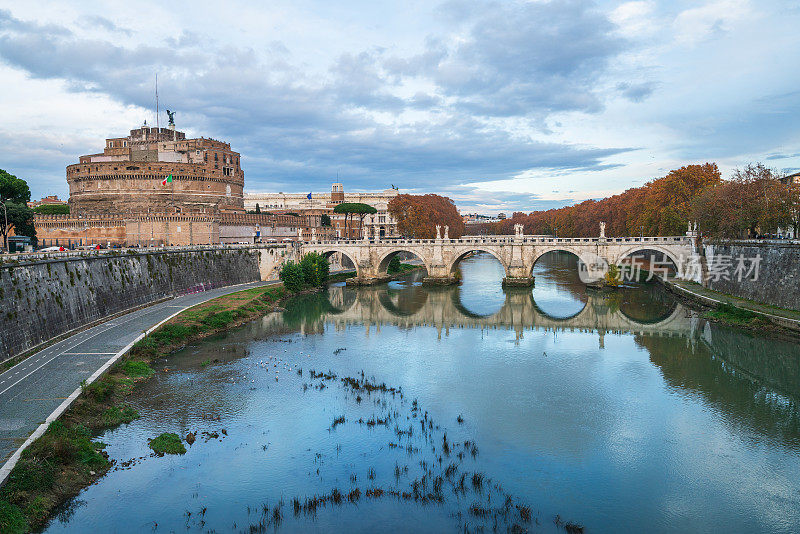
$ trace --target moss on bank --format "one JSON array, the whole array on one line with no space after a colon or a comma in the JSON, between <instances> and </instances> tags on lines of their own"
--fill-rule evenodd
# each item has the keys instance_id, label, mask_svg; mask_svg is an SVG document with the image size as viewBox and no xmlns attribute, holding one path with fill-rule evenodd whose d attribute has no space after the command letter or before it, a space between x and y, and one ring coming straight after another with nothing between
<instances>
[{"instance_id":1,"label":"moss on bank","mask_svg":"<svg viewBox=\"0 0 800 534\"><path fill-rule=\"evenodd\" d=\"M772 327L771 322L751 311L724 303L721 303L714 309L704 313L704 317L708 319L735 326L754 327Z\"/></svg>"},{"instance_id":2,"label":"moss on bank","mask_svg":"<svg viewBox=\"0 0 800 534\"><path fill-rule=\"evenodd\" d=\"M149 441L149 447L156 453L160 455L167 454L186 454L186 449L182 442L180 437L177 434L165 432Z\"/></svg>"},{"instance_id":3,"label":"moss on bank","mask_svg":"<svg viewBox=\"0 0 800 534\"><path fill-rule=\"evenodd\" d=\"M390 263L387 273L392 275L397 274L402 274L410 272L419 269L423 267L422 265L417 265L397 262L396 264Z\"/></svg>"},{"instance_id":4,"label":"moss on bank","mask_svg":"<svg viewBox=\"0 0 800 534\"><path fill-rule=\"evenodd\" d=\"M0 532L16 534L38 529L44 526L54 509L105 473L111 464L102 450L103 444L91 439L100 432L135 420L140 414L124 401L138 384L153 376L152 361L191 342L242 324L273 309L282 299L292 296L281 284L254 288L219 297L184 311L161 327L135 344L131 350L104 375L92 384L82 387L82 393L60 419L52 423L46 432L26 449L12 471L6 484L0 491ZM186 450L177 435L166 433L152 440L150 445L156 453L182 454Z\"/></svg>"},{"instance_id":5,"label":"moss on bank","mask_svg":"<svg viewBox=\"0 0 800 534\"><path fill-rule=\"evenodd\" d=\"M83 425L71 425L62 421L54 421L40 438L32 443L22 454L0 494L0 529L4 533L17 533L39 528L44 524L53 508L76 493L83 487L108 469L111 464L102 450L106 445L91 440L92 432Z\"/></svg>"}]
</instances>

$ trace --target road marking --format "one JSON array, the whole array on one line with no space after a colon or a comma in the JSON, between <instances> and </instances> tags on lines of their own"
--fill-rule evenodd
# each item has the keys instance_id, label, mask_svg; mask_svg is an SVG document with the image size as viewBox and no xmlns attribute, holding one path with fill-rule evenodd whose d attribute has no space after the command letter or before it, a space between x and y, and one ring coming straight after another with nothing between
<instances>
[{"instance_id":1,"label":"road marking","mask_svg":"<svg viewBox=\"0 0 800 534\"><path fill-rule=\"evenodd\" d=\"M113 355L117 353L113 352L65 352L61 354L64 355Z\"/></svg>"},{"instance_id":2,"label":"road marking","mask_svg":"<svg viewBox=\"0 0 800 534\"><path fill-rule=\"evenodd\" d=\"M156 312L160 309L169 308L182 308L186 309L190 308L217 297L242 290L243 286L249 287L251 286L262 285L258 282L254 282L247 284L240 284L226 287L219 295L217 291L202 292L200 295L206 298L201 298L198 303L187 306L172 305L162 306L156 304L150 307L146 307L139 310L148 313ZM88 338L86 339L95 337L110 330L116 326L119 326L129 324L139 317L133 316L137 312L133 312L128 320L124 320L114 325L106 323L93 327L81 334L75 334L78 336L88 336ZM65 353L57 353L49 359L4 389L0 391L0 396L52 361ZM59 343L65 343L72 339L76 336L72 336L63 340L49 348L55 348ZM85 341L86 340L81 340L66 349L67 350L73 349ZM96 333L89 335L93 330L102 328L100 327L105 327L101 330L98 330ZM42 358L32 363L38 363ZM15 375L19 374L19 370L13 374ZM272 285L276 282L272 284L268 283L263 285ZM15 366L5 372L11 371ZM110 353L114 355L118 353Z\"/></svg>"},{"instance_id":3,"label":"road marking","mask_svg":"<svg viewBox=\"0 0 800 534\"><path fill-rule=\"evenodd\" d=\"M52 398L40 398L26 399L22 399L23 402L41 401L56 400L63 400L69 397L54 397Z\"/></svg>"}]
</instances>

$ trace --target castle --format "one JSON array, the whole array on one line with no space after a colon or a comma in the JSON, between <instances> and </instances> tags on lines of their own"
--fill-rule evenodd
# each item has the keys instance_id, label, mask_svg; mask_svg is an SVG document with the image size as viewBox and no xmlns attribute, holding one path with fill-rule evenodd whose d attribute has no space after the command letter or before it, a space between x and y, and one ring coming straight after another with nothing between
<instances>
[{"instance_id":1,"label":"castle","mask_svg":"<svg viewBox=\"0 0 800 534\"><path fill-rule=\"evenodd\" d=\"M36 215L35 222L40 246L62 245L70 246L94 244L124 246L149 246L255 242L276 239L311 237L311 228L321 238L332 232L331 228L321 226L321 215L247 214L244 208L244 173L241 167L240 154L232 150L229 143L208 138L188 139L171 121L168 128L142 126L131 131L129 136L107 139L102 153L80 156L78 163L67 166L66 176L70 192L70 215Z\"/></svg>"}]
</instances>

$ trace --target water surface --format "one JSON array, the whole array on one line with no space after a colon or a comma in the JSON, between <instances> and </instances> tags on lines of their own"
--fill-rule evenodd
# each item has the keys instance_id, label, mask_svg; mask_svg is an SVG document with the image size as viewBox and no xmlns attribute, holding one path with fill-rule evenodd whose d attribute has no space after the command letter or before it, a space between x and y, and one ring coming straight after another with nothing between
<instances>
[{"instance_id":1,"label":"water surface","mask_svg":"<svg viewBox=\"0 0 800 534\"><path fill-rule=\"evenodd\" d=\"M536 265L534 290L501 290L502 267L483 253L462 261L463 286L423 289L417 275L376 288L350 289L337 283L326 292L288 302L287 309L182 351L157 364L158 375L136 392L133 401L143 418L101 436L118 466L74 500L48 528L47 532L246 531L258 525L290 532L391 529L396 531L431 532L521 527L531 531L564 532L559 523L571 521L591 532L797 532L800 528L800 348L794 343L763 338L708 323L654 287L630 287L609 295L588 294L578 279L574 257L550 254ZM164 431L199 434L185 456L153 457L146 441ZM334 488L344 495L342 502L295 515L291 500L331 494ZM397 389L393 392L356 392L341 381L345 377ZM524 522L519 507L530 507L532 522ZM352 504L346 497L357 488L361 496ZM311 371L333 375L337 378L312 378Z\"/></svg>"}]
</instances>

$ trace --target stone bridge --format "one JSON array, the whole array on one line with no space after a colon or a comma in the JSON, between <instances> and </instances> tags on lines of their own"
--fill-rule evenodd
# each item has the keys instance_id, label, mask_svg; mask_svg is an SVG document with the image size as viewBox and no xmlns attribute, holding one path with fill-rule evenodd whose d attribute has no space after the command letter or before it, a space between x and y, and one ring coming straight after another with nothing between
<instances>
[{"instance_id":1,"label":"stone bridge","mask_svg":"<svg viewBox=\"0 0 800 534\"><path fill-rule=\"evenodd\" d=\"M702 331L701 320L679 304L661 314L646 320L638 319L612 298L593 292L588 293L586 303L580 311L568 317L555 317L544 312L536 303L532 291L516 289L505 290L505 303L495 312L487 315L473 314L460 303L459 291L450 289L405 288L399 292L384 286L376 288L346 289L342 287L330 287L327 293L329 303L327 313L321 318L315 316L311 322L302 324L300 329L307 333L320 330L326 321L338 328L353 325L374 326L379 329L381 325L393 325L405 328L416 326L434 327L441 332L459 328L503 329L514 330L520 339L526 330L563 331L595 331L601 335L627 333L655 336L697 338Z\"/></svg>"},{"instance_id":2,"label":"stone bridge","mask_svg":"<svg viewBox=\"0 0 800 534\"><path fill-rule=\"evenodd\" d=\"M677 277L697 281L701 280L700 258L695 251L696 231L689 230L684 236L664 237L605 237L602 223L600 237L562 238L523 235L521 225L517 225L515 236L467 236L457 239L448 239L446 226L443 237L435 239L379 239L317 241L313 235L311 241L302 244L301 253L316 252L326 255L339 253L347 257L354 263L357 273L355 283L366 285L386 280L389 263L394 256L402 252L414 254L422 261L428 274L423 283L434 285L455 283L458 264L463 258L474 252L485 252L495 257L503 266L505 273L503 286L533 286L533 268L540 257L548 252L561 251L572 253L580 259L582 281L591 282L601 279L611 265L620 265L627 259L645 251L653 251L664 254L674 265Z\"/></svg>"}]
</instances>

